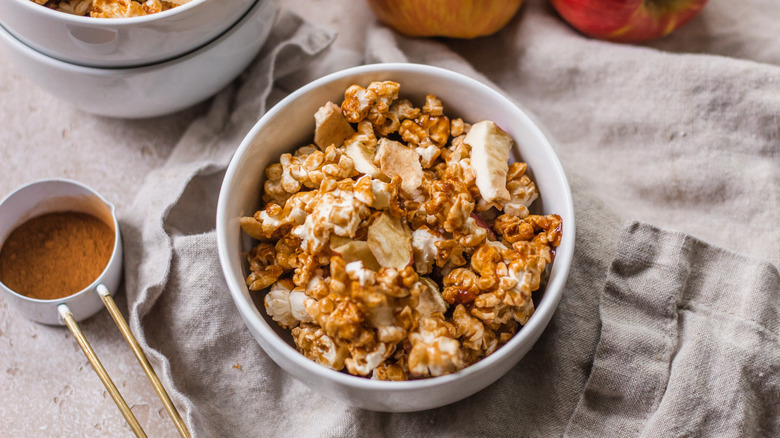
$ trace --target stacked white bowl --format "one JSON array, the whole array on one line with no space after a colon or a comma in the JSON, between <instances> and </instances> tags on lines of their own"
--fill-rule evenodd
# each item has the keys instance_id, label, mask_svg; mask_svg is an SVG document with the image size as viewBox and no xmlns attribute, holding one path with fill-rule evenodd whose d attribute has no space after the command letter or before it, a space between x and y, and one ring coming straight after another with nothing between
<instances>
[{"instance_id":1,"label":"stacked white bowl","mask_svg":"<svg viewBox=\"0 0 780 438\"><path fill-rule=\"evenodd\" d=\"M96 18L74 15L54 10L29 0L0 0L0 46L4 46L6 55L22 73L43 89L87 112L108 117L140 118L164 115L189 107L211 96L224 87L246 68L264 44L274 23L278 7L275 0L194 0L169 10L143 16L126 18Z\"/></svg>"}]
</instances>

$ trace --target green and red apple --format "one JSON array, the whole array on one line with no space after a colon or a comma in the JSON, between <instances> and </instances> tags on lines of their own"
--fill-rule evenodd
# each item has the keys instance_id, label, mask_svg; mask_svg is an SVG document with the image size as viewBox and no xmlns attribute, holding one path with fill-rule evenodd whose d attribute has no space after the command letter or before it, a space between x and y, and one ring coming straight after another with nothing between
<instances>
[{"instance_id":1,"label":"green and red apple","mask_svg":"<svg viewBox=\"0 0 780 438\"><path fill-rule=\"evenodd\" d=\"M708 0L551 0L552 5L567 23L584 34L595 38L619 42L639 42L657 38L667 35L694 18L706 4Z\"/></svg>"}]
</instances>

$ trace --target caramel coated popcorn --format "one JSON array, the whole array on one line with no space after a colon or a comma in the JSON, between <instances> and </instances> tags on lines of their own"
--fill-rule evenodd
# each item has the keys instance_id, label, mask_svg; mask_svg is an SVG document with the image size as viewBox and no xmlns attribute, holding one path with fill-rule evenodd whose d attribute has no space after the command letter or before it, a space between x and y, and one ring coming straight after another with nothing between
<instances>
[{"instance_id":1,"label":"caramel coated popcorn","mask_svg":"<svg viewBox=\"0 0 780 438\"><path fill-rule=\"evenodd\" d=\"M37 3L59 11L82 16L88 16L96 18L123 18L147 15L167 10L188 2L191 0L31 0Z\"/></svg>"},{"instance_id":2,"label":"caramel coated popcorn","mask_svg":"<svg viewBox=\"0 0 780 438\"><path fill-rule=\"evenodd\" d=\"M315 116L314 143L300 148L265 168L264 208L241 220L242 230L260 242L246 255L248 265L247 288L264 292L265 312L281 326L290 330L298 350L308 358L333 369L378 380L403 380L433 377L456 372L488 356L508 341L534 313L533 292L539 289L561 239L561 217L530 215L529 206L539 195L524 162L508 163L512 139L491 120L470 124L459 118L450 119L441 100L429 94L420 108L399 96L400 84L391 81L349 86L340 105L328 101Z\"/></svg>"}]
</instances>

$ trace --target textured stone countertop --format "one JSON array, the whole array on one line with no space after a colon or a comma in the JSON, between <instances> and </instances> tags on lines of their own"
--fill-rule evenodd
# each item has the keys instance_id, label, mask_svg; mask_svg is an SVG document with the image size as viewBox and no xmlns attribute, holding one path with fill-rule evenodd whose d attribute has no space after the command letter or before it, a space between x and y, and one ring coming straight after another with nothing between
<instances>
[{"instance_id":1,"label":"textured stone countertop","mask_svg":"<svg viewBox=\"0 0 780 438\"><path fill-rule=\"evenodd\" d=\"M96 117L79 111L66 102L57 100L25 78L0 49L0 111L4 125L0 129L0 199L20 186L43 178L60 177L74 179L89 185L121 209L130 205L147 172L164 162L179 137L191 121L207 109L208 101L174 115L146 120L119 120ZM0 297L0 437L48 437L71 436L91 437L132 436L130 429L67 328L41 325L26 319L17 312L4 295ZM79 325L149 437L179 436L175 428L137 361L107 311L102 311ZM349 34L359 26L344 30L340 13L347 5L360 16L371 14L364 4L355 5L345 0L285 0L285 7L341 33L335 44L351 45ZM120 309L126 310L124 291L120 289L116 299Z\"/></svg>"}]
</instances>

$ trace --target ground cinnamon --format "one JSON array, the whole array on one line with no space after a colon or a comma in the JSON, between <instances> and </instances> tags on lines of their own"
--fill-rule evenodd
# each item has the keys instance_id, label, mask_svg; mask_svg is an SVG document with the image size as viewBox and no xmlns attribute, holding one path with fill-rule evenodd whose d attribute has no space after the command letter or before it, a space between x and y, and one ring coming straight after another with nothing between
<instances>
[{"instance_id":1,"label":"ground cinnamon","mask_svg":"<svg viewBox=\"0 0 780 438\"><path fill-rule=\"evenodd\" d=\"M110 260L114 244L114 230L102 221L88 214L76 212L59 212L42 215L27 221L13 231L0 250L0 281L13 291L36 299L57 299L71 295L85 288L98 278Z\"/></svg>"}]
</instances>

